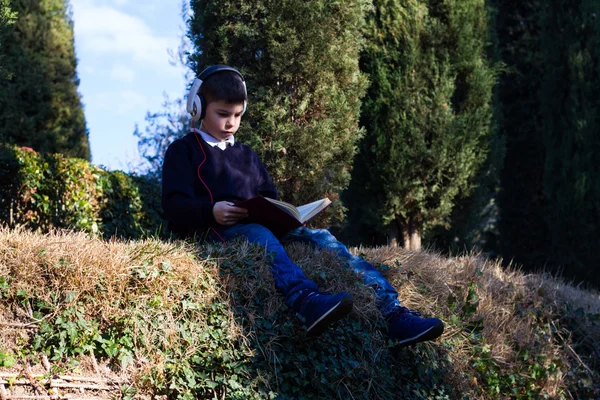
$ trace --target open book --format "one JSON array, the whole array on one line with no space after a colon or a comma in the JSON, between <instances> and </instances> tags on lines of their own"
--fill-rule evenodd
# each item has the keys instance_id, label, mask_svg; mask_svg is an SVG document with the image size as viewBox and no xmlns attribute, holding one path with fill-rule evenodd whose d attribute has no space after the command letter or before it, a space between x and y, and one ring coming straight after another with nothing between
<instances>
[{"instance_id":1,"label":"open book","mask_svg":"<svg viewBox=\"0 0 600 400\"><path fill-rule=\"evenodd\" d=\"M248 210L249 216L244 222L254 222L262 225L270 229L275 235L279 236L284 234L291 230L299 227L303 225L330 205L331 201L327 198L296 207L288 203L260 196L236 203L236 207L244 208Z\"/></svg>"}]
</instances>

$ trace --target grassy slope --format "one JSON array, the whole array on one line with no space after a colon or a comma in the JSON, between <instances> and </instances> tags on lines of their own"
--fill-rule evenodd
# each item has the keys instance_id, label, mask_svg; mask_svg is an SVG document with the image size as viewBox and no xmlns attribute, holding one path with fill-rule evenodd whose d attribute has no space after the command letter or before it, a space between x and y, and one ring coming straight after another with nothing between
<instances>
[{"instance_id":1,"label":"grassy slope","mask_svg":"<svg viewBox=\"0 0 600 400\"><path fill-rule=\"evenodd\" d=\"M447 259L434 254L389 248L354 249L380 268L398 290L405 305L442 318L447 328L441 340L392 354L372 296L355 275L341 267L332 255L301 246L289 246L289 254L323 290L352 292L356 302L353 314L317 339L307 340L300 321L287 309L275 291L265 252L242 241L224 246L162 242L158 240L106 242L83 234L62 232L45 235L0 229L0 373L22 374L27 365L45 377L80 374L127 381L103 396L131 397L162 396L166 398L390 399L397 398L597 398L600 394L600 295L576 288L546 275L525 275L515 270L503 270L499 263L476 255Z\"/></svg>"}]
</instances>

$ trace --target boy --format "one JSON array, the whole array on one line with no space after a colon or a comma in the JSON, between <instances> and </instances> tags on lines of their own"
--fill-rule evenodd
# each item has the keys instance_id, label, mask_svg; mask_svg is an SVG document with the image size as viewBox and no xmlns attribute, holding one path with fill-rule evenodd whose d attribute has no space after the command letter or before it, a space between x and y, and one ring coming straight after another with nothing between
<instances>
[{"instance_id":1,"label":"boy","mask_svg":"<svg viewBox=\"0 0 600 400\"><path fill-rule=\"evenodd\" d=\"M218 65L205 69L195 81L188 97L188 109L194 121L201 120L200 130L194 129L186 136L173 142L167 150L163 164L162 203L173 232L183 237L209 232L210 236L226 241L240 236L263 246L274 255L271 267L276 286L284 295L287 305L304 318L307 328L307 336L317 336L333 323L348 315L352 309L352 299L349 293L328 294L320 292L315 283L306 278L302 270L287 257L283 244L293 241L301 241L332 250L363 278L364 282L375 291L378 307L388 322L390 338L397 341L399 347L437 338L443 331L443 322L436 318L421 318L419 313L401 306L396 292L386 279L371 265L364 260L352 254L325 229L314 230L303 227L293 230L281 237L276 237L266 228L258 224L244 223L248 210L234 206L236 202L260 195L277 199L277 191L261 161L251 148L234 140L234 136L246 107L247 96L245 82L240 72L228 66Z\"/></svg>"}]
</instances>

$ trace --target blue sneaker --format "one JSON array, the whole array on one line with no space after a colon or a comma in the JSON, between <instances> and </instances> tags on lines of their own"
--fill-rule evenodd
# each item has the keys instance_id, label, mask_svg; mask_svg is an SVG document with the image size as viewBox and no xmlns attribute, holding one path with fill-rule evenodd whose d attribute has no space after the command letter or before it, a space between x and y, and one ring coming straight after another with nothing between
<instances>
[{"instance_id":1,"label":"blue sneaker","mask_svg":"<svg viewBox=\"0 0 600 400\"><path fill-rule=\"evenodd\" d=\"M293 308L303 318L307 328L307 337L316 337L325 331L327 327L348 315L351 311L353 306L351 294L345 293L339 293L333 295L311 291L302 293L299 298L295 302Z\"/></svg>"},{"instance_id":2,"label":"blue sneaker","mask_svg":"<svg viewBox=\"0 0 600 400\"><path fill-rule=\"evenodd\" d=\"M417 311L411 310L405 307L397 307L387 316L389 327L389 338L399 343L393 348L396 349L406 347L420 342L432 340L442 335L444 328L443 322L437 318L425 318L421 317L421 313Z\"/></svg>"}]
</instances>

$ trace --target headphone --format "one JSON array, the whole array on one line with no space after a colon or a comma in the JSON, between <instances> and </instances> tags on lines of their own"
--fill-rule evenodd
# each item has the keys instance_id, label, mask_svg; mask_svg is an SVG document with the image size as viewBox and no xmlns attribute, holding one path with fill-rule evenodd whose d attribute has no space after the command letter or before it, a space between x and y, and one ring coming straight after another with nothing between
<instances>
[{"instance_id":1,"label":"headphone","mask_svg":"<svg viewBox=\"0 0 600 400\"><path fill-rule=\"evenodd\" d=\"M241 78L246 96L247 96L246 85L243 75L237 69L224 65L214 65L207 68L203 71L200 74L194 81L189 92L187 99L187 110L192 116L192 120L195 121L201 120L205 117L207 104L203 96L199 94L199 90L202 84L207 78L216 73L226 71L230 71L236 73ZM247 101L245 99L244 101L242 116L246 110Z\"/></svg>"}]
</instances>

